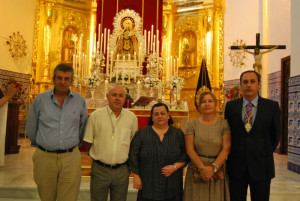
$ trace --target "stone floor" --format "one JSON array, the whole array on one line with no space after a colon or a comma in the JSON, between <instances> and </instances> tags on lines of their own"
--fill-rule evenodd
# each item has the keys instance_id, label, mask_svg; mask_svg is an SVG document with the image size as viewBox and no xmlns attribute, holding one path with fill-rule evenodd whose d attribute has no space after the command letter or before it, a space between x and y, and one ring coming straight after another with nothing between
<instances>
[{"instance_id":1,"label":"stone floor","mask_svg":"<svg viewBox=\"0 0 300 201\"><path fill-rule=\"evenodd\" d=\"M37 193L36 186L33 180L33 167L31 158L35 149L30 147L30 141L20 138L19 143L21 146L20 153L7 155L5 157L5 166L0 167L0 201L36 201L40 200ZM275 154L276 176L272 181L271 188L271 201L300 201L300 174L295 173L287 170L287 156ZM90 177L83 177L81 183L80 192L78 200L81 201L90 201L89 190ZM136 191L132 187L132 181L131 178L129 187L127 200L132 201L136 200ZM250 200L249 195L247 200Z\"/></svg>"}]
</instances>

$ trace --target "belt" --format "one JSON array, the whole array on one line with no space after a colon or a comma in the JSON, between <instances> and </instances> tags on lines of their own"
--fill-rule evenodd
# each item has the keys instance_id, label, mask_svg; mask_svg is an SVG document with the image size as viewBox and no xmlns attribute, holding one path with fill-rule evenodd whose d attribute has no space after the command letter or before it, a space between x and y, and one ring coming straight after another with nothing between
<instances>
[{"instance_id":1,"label":"belt","mask_svg":"<svg viewBox=\"0 0 300 201\"><path fill-rule=\"evenodd\" d=\"M114 169L118 168L127 164L127 161L123 163L119 164L112 165L108 164L106 164L98 160L95 160L93 161L100 165L104 167L111 168L109 169Z\"/></svg>"},{"instance_id":2,"label":"belt","mask_svg":"<svg viewBox=\"0 0 300 201\"><path fill-rule=\"evenodd\" d=\"M212 156L197 154L201 157L203 157L212 159L216 159L218 155L214 156Z\"/></svg>"},{"instance_id":3,"label":"belt","mask_svg":"<svg viewBox=\"0 0 300 201\"><path fill-rule=\"evenodd\" d=\"M43 151L51 153L57 153L57 154L61 153L72 152L73 150L77 145L71 148L64 150L59 150L51 151L44 148L38 145L38 148Z\"/></svg>"}]
</instances>

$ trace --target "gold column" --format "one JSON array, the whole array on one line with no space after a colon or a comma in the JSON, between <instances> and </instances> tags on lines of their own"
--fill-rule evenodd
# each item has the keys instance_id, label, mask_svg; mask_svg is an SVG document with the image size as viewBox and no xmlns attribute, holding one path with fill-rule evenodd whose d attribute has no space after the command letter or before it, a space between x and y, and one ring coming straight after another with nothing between
<instances>
[{"instance_id":1,"label":"gold column","mask_svg":"<svg viewBox=\"0 0 300 201\"><path fill-rule=\"evenodd\" d=\"M224 36L223 31L223 14L222 5L217 3L214 5L213 18L213 45L212 50L213 48L212 55L212 80L211 82L212 86L212 90L216 97L218 102L217 107L218 113L221 114L222 112L224 100L223 91L224 66L224 62L223 60L224 56L223 37Z\"/></svg>"}]
</instances>

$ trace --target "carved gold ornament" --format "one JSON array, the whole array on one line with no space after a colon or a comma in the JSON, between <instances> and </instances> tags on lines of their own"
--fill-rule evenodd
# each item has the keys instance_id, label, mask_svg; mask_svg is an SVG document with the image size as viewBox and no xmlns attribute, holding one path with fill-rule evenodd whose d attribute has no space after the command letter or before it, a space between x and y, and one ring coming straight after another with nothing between
<instances>
[{"instance_id":1,"label":"carved gold ornament","mask_svg":"<svg viewBox=\"0 0 300 201\"><path fill-rule=\"evenodd\" d=\"M230 62L234 65L233 66L237 68L241 68L246 67L246 63L245 65L244 59L246 58L246 55L244 51L242 50L231 50L229 54L230 58ZM233 46L245 46L246 44L246 42L242 40L236 40L236 42L233 42Z\"/></svg>"},{"instance_id":2,"label":"carved gold ornament","mask_svg":"<svg viewBox=\"0 0 300 201\"><path fill-rule=\"evenodd\" d=\"M25 52L27 47L25 43L27 43L26 42L23 37L18 31L17 33L13 33L10 37L9 35L9 40L6 42L9 46L9 51L11 52L11 56L14 58L16 58L26 56L26 52Z\"/></svg>"}]
</instances>

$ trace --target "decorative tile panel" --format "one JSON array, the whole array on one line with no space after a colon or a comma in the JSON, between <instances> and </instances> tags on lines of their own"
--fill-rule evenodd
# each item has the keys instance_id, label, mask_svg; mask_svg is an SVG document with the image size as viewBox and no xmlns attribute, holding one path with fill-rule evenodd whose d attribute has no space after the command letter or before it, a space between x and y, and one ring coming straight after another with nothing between
<instances>
[{"instance_id":1,"label":"decorative tile panel","mask_svg":"<svg viewBox=\"0 0 300 201\"><path fill-rule=\"evenodd\" d=\"M25 91L25 94L22 94L22 98L24 101L24 105L21 105L20 110L20 111L24 111L27 112L29 108L30 104L30 80L31 76L30 74L26 74L9 71L1 69L0 70L0 89L3 91L5 91L5 86L9 79L9 78L13 78L14 79L21 84Z\"/></svg>"},{"instance_id":2,"label":"decorative tile panel","mask_svg":"<svg viewBox=\"0 0 300 201\"><path fill-rule=\"evenodd\" d=\"M281 71L277 71L279 72L275 72L268 75L268 98L278 102L280 106L281 92Z\"/></svg>"},{"instance_id":3,"label":"decorative tile panel","mask_svg":"<svg viewBox=\"0 0 300 201\"><path fill-rule=\"evenodd\" d=\"M297 173L300 173L300 74L299 76L291 77L289 80L289 97L288 118L288 169Z\"/></svg>"}]
</instances>

